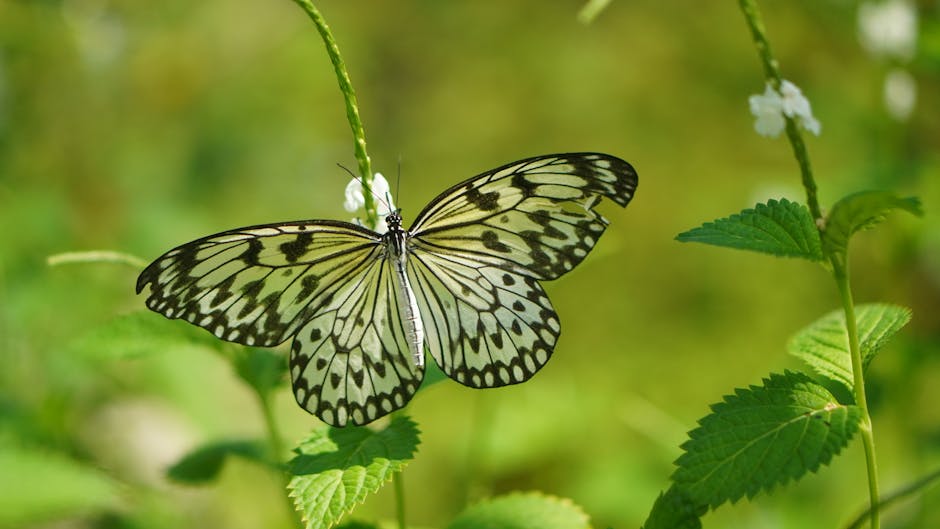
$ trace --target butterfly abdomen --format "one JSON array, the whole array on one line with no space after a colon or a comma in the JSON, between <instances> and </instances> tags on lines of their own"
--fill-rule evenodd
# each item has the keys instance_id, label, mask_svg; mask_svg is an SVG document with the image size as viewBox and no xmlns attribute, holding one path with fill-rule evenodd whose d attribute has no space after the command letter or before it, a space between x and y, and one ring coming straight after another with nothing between
<instances>
[{"instance_id":1,"label":"butterfly abdomen","mask_svg":"<svg viewBox=\"0 0 940 529\"><path fill-rule=\"evenodd\" d=\"M398 299L398 310L405 332L408 345L416 366L423 367L424 363L424 345L425 335L424 324L418 307L418 303L406 270L408 255L407 234L401 227L401 217L397 214L388 215L386 221L390 229L384 236L387 247L388 257L394 275L393 282L395 286Z\"/></svg>"}]
</instances>

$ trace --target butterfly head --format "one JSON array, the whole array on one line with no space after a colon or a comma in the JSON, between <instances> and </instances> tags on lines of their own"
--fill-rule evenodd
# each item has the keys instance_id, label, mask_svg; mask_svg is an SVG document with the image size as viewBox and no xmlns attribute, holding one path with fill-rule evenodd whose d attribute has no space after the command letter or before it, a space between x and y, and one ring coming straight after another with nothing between
<instances>
[{"instance_id":1,"label":"butterfly head","mask_svg":"<svg viewBox=\"0 0 940 529\"><path fill-rule=\"evenodd\" d=\"M396 209L396 210L388 214L385 218L386 223L389 231L401 230L402 218L400 214L401 209Z\"/></svg>"}]
</instances>

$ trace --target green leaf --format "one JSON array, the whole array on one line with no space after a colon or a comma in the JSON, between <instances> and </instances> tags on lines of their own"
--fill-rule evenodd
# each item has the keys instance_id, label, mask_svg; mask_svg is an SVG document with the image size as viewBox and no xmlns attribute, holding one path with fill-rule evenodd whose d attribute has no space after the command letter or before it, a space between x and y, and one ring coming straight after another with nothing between
<instances>
[{"instance_id":1,"label":"green leaf","mask_svg":"<svg viewBox=\"0 0 940 529\"><path fill-rule=\"evenodd\" d=\"M658 497L642 529L701 529L702 525L700 518L707 510L707 506L697 504L681 489L674 485Z\"/></svg>"},{"instance_id":2,"label":"green leaf","mask_svg":"<svg viewBox=\"0 0 940 529\"><path fill-rule=\"evenodd\" d=\"M147 356L162 353L167 350L188 347L207 347L216 351L224 343L205 331L184 323L171 321L157 314L147 311L139 311L117 317L93 329L70 344L70 353L100 360L111 360L123 358Z\"/></svg>"},{"instance_id":3,"label":"green leaf","mask_svg":"<svg viewBox=\"0 0 940 529\"><path fill-rule=\"evenodd\" d=\"M167 470L167 477L176 482L193 485L207 484L217 478L227 458L231 455L239 456L249 460L271 464L265 457L266 452L264 444L258 441L248 440L231 440L210 443L197 448L185 456Z\"/></svg>"},{"instance_id":4,"label":"green leaf","mask_svg":"<svg viewBox=\"0 0 940 529\"><path fill-rule=\"evenodd\" d=\"M79 516L114 508L119 504L119 485L99 470L58 454L36 449L2 446L0 452L0 527L11 527L31 525L66 517Z\"/></svg>"},{"instance_id":5,"label":"green leaf","mask_svg":"<svg viewBox=\"0 0 940 529\"><path fill-rule=\"evenodd\" d=\"M896 209L907 211L917 216L923 215L919 199L912 197L903 198L893 193L882 191L863 191L845 197L837 202L833 207L826 220L826 226L822 236L823 246L827 254L843 254L847 252L848 240L855 232L872 227L884 220L887 214Z\"/></svg>"},{"instance_id":6,"label":"green leaf","mask_svg":"<svg viewBox=\"0 0 940 529\"><path fill-rule=\"evenodd\" d=\"M301 513L307 529L323 529L334 526L345 513L366 499L367 495L375 492L412 459L419 443L417 425L407 417L399 415L393 417L385 429L378 431L365 427L327 428L317 429L294 450L298 453L289 463L289 469L293 476L288 486L296 508Z\"/></svg>"},{"instance_id":7,"label":"green leaf","mask_svg":"<svg viewBox=\"0 0 940 529\"><path fill-rule=\"evenodd\" d=\"M712 413L703 418L682 447L685 451L676 462L678 467L672 480L694 503L716 507L727 501L735 502L743 496L752 497L760 491L797 479L807 472L814 472L842 449L858 429L862 415L857 407L840 405L828 391L803 374L788 372L783 375L771 375L762 385L739 390L719 403L712 405Z\"/></svg>"},{"instance_id":8,"label":"green leaf","mask_svg":"<svg viewBox=\"0 0 940 529\"><path fill-rule=\"evenodd\" d=\"M589 518L581 508L568 499L545 495L537 492L517 492L483 501L464 510L448 525L448 529L479 529L483 528L504 529L586 529L590 527Z\"/></svg>"},{"instance_id":9,"label":"green leaf","mask_svg":"<svg viewBox=\"0 0 940 529\"><path fill-rule=\"evenodd\" d=\"M270 350L251 347L241 348L233 354L233 363L238 376L256 390L261 397L266 397L272 391L283 385L286 381L287 361L283 355Z\"/></svg>"},{"instance_id":10,"label":"green leaf","mask_svg":"<svg viewBox=\"0 0 940 529\"><path fill-rule=\"evenodd\" d=\"M797 257L818 261L823 258L818 230L807 208L800 204L783 199L777 201L772 199L766 204L758 204L752 209L747 209L737 214L708 223L680 234L675 238L682 242L697 242L719 246L755 251L785 257Z\"/></svg>"},{"instance_id":11,"label":"green leaf","mask_svg":"<svg viewBox=\"0 0 940 529\"><path fill-rule=\"evenodd\" d=\"M844 312L840 309L831 312L804 328L791 338L787 346L788 352L802 360L820 375L841 384L850 392L854 386L846 323ZM865 368L887 341L911 320L911 310L900 306L880 304L862 304L856 306L856 317L860 350Z\"/></svg>"}]
</instances>

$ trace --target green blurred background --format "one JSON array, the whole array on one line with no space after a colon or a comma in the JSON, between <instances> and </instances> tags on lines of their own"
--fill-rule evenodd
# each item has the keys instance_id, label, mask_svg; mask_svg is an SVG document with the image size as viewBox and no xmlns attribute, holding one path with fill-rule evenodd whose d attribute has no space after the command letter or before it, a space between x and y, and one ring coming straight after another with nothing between
<instances>
[{"instance_id":1,"label":"green blurred background","mask_svg":"<svg viewBox=\"0 0 940 529\"><path fill-rule=\"evenodd\" d=\"M790 334L838 305L835 288L818 265L674 242L676 233L774 197L804 200L788 143L755 134L746 96L763 91L762 72L736 2L614 1L590 26L576 21L582 2L453 2L406 0L395 2L318 2L340 44L358 95L375 170L402 177L397 199L408 222L439 190L479 172L529 155L580 150L605 151L633 162L641 178L635 201L626 209L604 208L613 225L590 257L575 272L546 286L564 325L555 356L538 376L521 386L477 392L447 381L422 392L408 408L423 432L421 451L405 472L409 520L417 527L441 527L468 502L507 491L536 489L571 498L591 515L596 527L637 527L667 480L685 434L721 395L798 364L783 352ZM291 526L277 476L248 462L232 460L213 487L186 487L169 482L162 472L191 448L214 439L264 436L259 406L222 357L203 347L170 347L156 354L78 354L74 342L115 317L145 308L133 290L138 269L116 263L47 267L46 256L67 251L114 249L150 260L172 246L228 228L284 220L351 217L341 208L348 175L335 164L356 167L344 107L323 45L303 11L289 1L0 0L0 484L0 526L178 528ZM856 300L889 302L913 307L914 320L871 367L870 381L883 488L890 489L940 466L940 110L940 3L921 0L917 54L908 61L872 55L860 43L855 1L762 1L768 32L784 72L811 100L823 134L807 139L824 207L850 191L879 187L922 197L927 213L923 220L899 216L852 244ZM867 497L863 456L857 440L831 466L776 495L722 508L704 520L708 527L835 527L853 517ZM917 104L907 118L892 117L883 103L883 83L891 68L902 68L916 80ZM940 527L940 492L935 490L888 513L889 527ZM277 417L291 442L319 425L283 390L277 398ZM384 490L357 511L356 517L391 518L391 490Z\"/></svg>"}]
</instances>

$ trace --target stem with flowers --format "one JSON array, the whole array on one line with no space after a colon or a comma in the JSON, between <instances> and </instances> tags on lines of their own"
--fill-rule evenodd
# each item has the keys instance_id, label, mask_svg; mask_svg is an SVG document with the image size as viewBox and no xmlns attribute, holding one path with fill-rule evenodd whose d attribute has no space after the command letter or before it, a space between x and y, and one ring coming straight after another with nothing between
<instances>
[{"instance_id":1,"label":"stem with flowers","mask_svg":"<svg viewBox=\"0 0 940 529\"><path fill-rule=\"evenodd\" d=\"M310 0L294 0L308 15L314 23L324 43L328 54L333 65L339 86L345 102L347 119L350 125L354 140L354 154L357 161L359 176L363 191L365 215L365 225L374 230L378 223L378 211L376 202L372 192L372 178L371 160L367 152L365 134L359 113L357 98L336 41L324 18Z\"/></svg>"},{"instance_id":2,"label":"stem with flowers","mask_svg":"<svg viewBox=\"0 0 940 529\"><path fill-rule=\"evenodd\" d=\"M773 56L755 0L738 0L765 71L766 91L748 99L758 134L774 137L786 133L798 164L806 197L806 205L784 199L771 200L679 234L676 240L758 252L779 257L799 258L822 264L834 277L842 308L824 316L797 332L787 345L788 352L803 361L811 372L789 370L768 375L761 383L738 388L713 405L681 446L683 453L677 460L671 486L656 501L643 528L701 527L700 517L711 509L791 483L829 463L858 433L862 438L868 474L869 509L865 514L871 528L880 528L879 488L872 422L866 397L864 369L887 340L910 321L911 309L885 303L854 304L847 266L848 242L856 232L876 225L893 209L921 215L919 199L878 190L857 192L839 199L823 217L802 128L819 135L820 127L799 87L781 77L777 60ZM916 486L921 487L930 480L921 480Z\"/></svg>"},{"instance_id":3,"label":"stem with flowers","mask_svg":"<svg viewBox=\"0 0 940 529\"><path fill-rule=\"evenodd\" d=\"M869 513L870 527L876 529L880 528L879 503L879 489L873 429L866 396L863 361L861 356L855 310L846 260L836 252L827 255L840 297L845 317L854 383L855 400L862 413L861 435L863 442L868 476L870 509ZM785 114L787 136L801 171L803 185L809 210L822 237L825 229L825 220L818 204L817 189L807 151L797 118ZM754 0L739 0L740 8L749 27L769 85L779 92L783 83L779 70L779 64L773 55L758 8Z\"/></svg>"}]
</instances>

